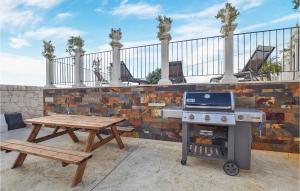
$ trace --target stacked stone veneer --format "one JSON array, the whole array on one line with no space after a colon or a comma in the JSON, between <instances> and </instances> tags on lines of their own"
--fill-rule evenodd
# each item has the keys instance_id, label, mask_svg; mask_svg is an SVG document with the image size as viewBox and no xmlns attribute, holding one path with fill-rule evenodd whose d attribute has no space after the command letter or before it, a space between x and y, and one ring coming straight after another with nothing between
<instances>
[{"instance_id":1,"label":"stacked stone veneer","mask_svg":"<svg viewBox=\"0 0 300 191\"><path fill-rule=\"evenodd\" d=\"M43 115L43 88L41 87L26 86L6 85L0 85L0 114L2 114L10 112L18 112L22 113L24 119L41 116Z\"/></svg>"},{"instance_id":2,"label":"stacked stone veneer","mask_svg":"<svg viewBox=\"0 0 300 191\"><path fill-rule=\"evenodd\" d=\"M66 89L50 89L44 90L45 101L44 106L44 111L46 115L52 113L60 113L83 114L109 116L122 116L128 119L124 125L131 125L136 128L136 132L130 135L135 137L175 141L181 141L181 120L173 119L166 120L161 118L161 109L166 106L181 106L183 91L234 91L235 96L236 107L247 108L255 108L266 112L267 116L267 121L263 125L262 134L260 137L257 124L253 124L253 148L259 149L290 152L299 152L299 109L300 91L298 82L277 82L275 83L249 83L227 84L193 84L158 86L116 87Z\"/></svg>"}]
</instances>

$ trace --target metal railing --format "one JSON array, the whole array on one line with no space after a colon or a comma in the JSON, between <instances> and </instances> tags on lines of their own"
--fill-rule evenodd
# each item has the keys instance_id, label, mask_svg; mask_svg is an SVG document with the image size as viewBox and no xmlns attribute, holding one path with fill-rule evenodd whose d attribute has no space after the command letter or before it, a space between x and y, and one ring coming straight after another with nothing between
<instances>
[{"instance_id":1,"label":"metal railing","mask_svg":"<svg viewBox=\"0 0 300 191\"><path fill-rule=\"evenodd\" d=\"M150 44L152 45L136 46L137 47L124 48L120 50L120 55L121 61L126 67L129 71L129 73L126 73L123 71L123 75L121 75L122 81L128 80L129 82L131 78L144 79L153 71L161 67L161 45L159 44ZM123 66L122 68L121 66L121 70L124 70Z\"/></svg>"},{"instance_id":2,"label":"metal railing","mask_svg":"<svg viewBox=\"0 0 300 191\"><path fill-rule=\"evenodd\" d=\"M299 61L295 60L295 55L299 54L299 26L294 27L234 34L234 71L237 75L242 72L253 72L256 76L262 68L262 63L279 63L281 70L279 75L274 75L279 79L294 79L298 78L299 72ZM176 62L180 64L175 67L170 67L170 75L177 76L183 75L188 83L208 81L215 76L221 76L224 72L224 36L209 37L169 42L169 63ZM161 67L161 44L151 44L149 45L139 46L120 49L120 56L121 62L126 67L121 67L121 73L127 70L126 75L121 74L122 82L137 82L131 79L146 79L149 74L155 70ZM110 77L110 68L112 61L112 51L101 52L85 54L82 56L84 76L83 81L85 85L91 86L108 84ZM53 60L55 72L54 84L65 85L70 85L74 84L74 57L66 57L64 58L57 58ZM297 39L298 49L295 46L294 39ZM272 48L269 51L265 50L267 46ZM98 63L95 69L95 62ZM261 48L263 50L260 55Z\"/></svg>"},{"instance_id":3,"label":"metal railing","mask_svg":"<svg viewBox=\"0 0 300 191\"><path fill-rule=\"evenodd\" d=\"M277 63L281 67L280 75L277 75L278 79L283 80L288 79L293 80L297 78L297 74L300 70L299 59L296 64L295 55L298 54L299 56L299 26L293 27L260 31L234 34L234 66L235 72L239 72L243 70L252 58L252 59L256 68L262 67L259 58L259 54L254 54L259 47L271 47L270 55L265 55L269 53L268 51L262 51L262 57L267 57L265 62L270 63ZM298 45L298 51L295 47L295 40Z\"/></svg>"},{"instance_id":4,"label":"metal railing","mask_svg":"<svg viewBox=\"0 0 300 191\"><path fill-rule=\"evenodd\" d=\"M83 83L88 86L91 86L108 84L110 80L110 73L109 69L112 62L112 51L103 51L101 52L85 54L84 54L82 59L83 61Z\"/></svg>"},{"instance_id":5,"label":"metal railing","mask_svg":"<svg viewBox=\"0 0 300 191\"><path fill-rule=\"evenodd\" d=\"M71 56L70 57L66 57L58 58L53 59L53 80L52 84L63 86L71 86L73 85L75 80L74 71L75 58Z\"/></svg>"}]
</instances>

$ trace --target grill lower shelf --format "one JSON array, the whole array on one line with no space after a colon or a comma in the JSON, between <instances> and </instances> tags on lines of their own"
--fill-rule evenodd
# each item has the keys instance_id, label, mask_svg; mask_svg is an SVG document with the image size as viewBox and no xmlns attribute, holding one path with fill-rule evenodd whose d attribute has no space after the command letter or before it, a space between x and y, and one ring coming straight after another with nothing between
<instances>
[{"instance_id":1,"label":"grill lower shelf","mask_svg":"<svg viewBox=\"0 0 300 191\"><path fill-rule=\"evenodd\" d=\"M209 159L222 160L226 160L227 158L227 149L218 145L210 145L204 144L190 143L189 147L189 151L188 155L200 158Z\"/></svg>"}]
</instances>

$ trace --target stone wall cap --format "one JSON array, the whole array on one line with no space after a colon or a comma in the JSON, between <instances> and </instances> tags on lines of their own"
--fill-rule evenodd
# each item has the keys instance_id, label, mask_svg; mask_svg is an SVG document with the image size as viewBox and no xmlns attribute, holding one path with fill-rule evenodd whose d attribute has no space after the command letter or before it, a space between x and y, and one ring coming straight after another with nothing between
<instances>
[{"instance_id":1,"label":"stone wall cap","mask_svg":"<svg viewBox=\"0 0 300 191\"><path fill-rule=\"evenodd\" d=\"M274 84L293 83L299 83L299 80L286 80L284 81L249 81L245 82L221 83L208 83L210 82L204 83L190 83L172 84L168 85L150 84L140 85L122 86L105 86L91 87L85 86L87 87L63 87L48 88L46 87L42 89L46 90L54 90L73 89L82 89L101 88L99 89L106 88L133 88L152 87L161 87L178 86L197 85L213 86L216 85L235 85L250 84L248 85L255 84Z\"/></svg>"},{"instance_id":2,"label":"stone wall cap","mask_svg":"<svg viewBox=\"0 0 300 191\"><path fill-rule=\"evenodd\" d=\"M43 90L43 87L35 86L31 86L15 85L8 85L0 84L0 91L36 91Z\"/></svg>"}]
</instances>

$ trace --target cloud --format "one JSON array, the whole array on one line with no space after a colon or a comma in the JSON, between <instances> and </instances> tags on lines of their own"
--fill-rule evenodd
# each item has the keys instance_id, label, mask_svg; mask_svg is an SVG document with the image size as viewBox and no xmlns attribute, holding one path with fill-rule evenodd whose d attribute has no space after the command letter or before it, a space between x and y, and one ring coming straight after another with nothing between
<instances>
[{"instance_id":1,"label":"cloud","mask_svg":"<svg viewBox=\"0 0 300 191\"><path fill-rule=\"evenodd\" d=\"M45 60L32 57L31 57L15 55L16 54L5 53L1 52L3 53L0 53L0 84L26 85L30 85L43 86L45 85L45 74L46 76L45 69ZM27 69L30 68L35 68L31 70Z\"/></svg>"},{"instance_id":2,"label":"cloud","mask_svg":"<svg viewBox=\"0 0 300 191\"><path fill-rule=\"evenodd\" d=\"M210 6L204 9L197 12L188 13L184 13L169 15L174 19L186 19L205 18L214 18L214 16L216 16L218 11L225 6L225 2L223 3L218 3ZM232 3L235 6L240 10L244 11L261 5L262 4L264 0L229 0L228 2Z\"/></svg>"},{"instance_id":3,"label":"cloud","mask_svg":"<svg viewBox=\"0 0 300 191\"><path fill-rule=\"evenodd\" d=\"M26 26L33 25L43 20L41 14L40 14L43 10L52 8L53 7L59 4L62 0L46 0L48 1L42 0L1 0L0 13L1 11L0 18L0 24L1 26L5 26L5 29L14 29Z\"/></svg>"},{"instance_id":4,"label":"cloud","mask_svg":"<svg viewBox=\"0 0 300 191\"><path fill-rule=\"evenodd\" d=\"M174 29L175 36L174 40L181 40L193 38L206 37L210 36L219 35L220 27L213 21L205 22L207 21L194 21L187 24L183 25L182 25Z\"/></svg>"},{"instance_id":5,"label":"cloud","mask_svg":"<svg viewBox=\"0 0 300 191\"><path fill-rule=\"evenodd\" d=\"M122 16L136 16L140 18L150 18L155 17L161 12L161 8L160 5L152 5L145 3L141 2L134 4L130 4L126 2L128 1L122 1L120 5L117 7L113 8L112 13L113 15Z\"/></svg>"},{"instance_id":6,"label":"cloud","mask_svg":"<svg viewBox=\"0 0 300 191\"><path fill-rule=\"evenodd\" d=\"M15 37L11 37L10 40L9 45L13 48L20 48L25 47L30 45L30 43L25 39Z\"/></svg>"},{"instance_id":7,"label":"cloud","mask_svg":"<svg viewBox=\"0 0 300 191\"><path fill-rule=\"evenodd\" d=\"M298 12L293 14L292 14L282 17L281 17L277 19L272 20L271 23L274 24L275 24L291 20L299 20L300 16L300 13Z\"/></svg>"},{"instance_id":8,"label":"cloud","mask_svg":"<svg viewBox=\"0 0 300 191\"><path fill-rule=\"evenodd\" d=\"M72 14L68 12L65 12L57 14L55 18L56 18L57 21L62 21L66 19L67 18L72 16Z\"/></svg>"},{"instance_id":9,"label":"cloud","mask_svg":"<svg viewBox=\"0 0 300 191\"><path fill-rule=\"evenodd\" d=\"M129 0L121 0L120 5L125 5L128 1Z\"/></svg>"},{"instance_id":10,"label":"cloud","mask_svg":"<svg viewBox=\"0 0 300 191\"><path fill-rule=\"evenodd\" d=\"M272 24L276 24L292 20L296 20L295 21L299 20L300 16L300 13L294 13L283 17L277 18L267 22L259 23L248 26L237 30L237 32L245 32L256 29L262 28L266 26L271 26Z\"/></svg>"},{"instance_id":11,"label":"cloud","mask_svg":"<svg viewBox=\"0 0 300 191\"><path fill-rule=\"evenodd\" d=\"M57 5L63 1L61 0L46 0L48 1L42 0L22 0L18 2L22 3L23 3L23 4L28 6L41 8L48 9L53 7Z\"/></svg>"},{"instance_id":12,"label":"cloud","mask_svg":"<svg viewBox=\"0 0 300 191\"><path fill-rule=\"evenodd\" d=\"M187 19L196 18L209 17L213 17L217 14L218 10L219 10L224 7L224 3L219 3L221 4L216 4L204 9L205 10L198 11L200 12L188 13L176 14L170 15L171 18L176 19Z\"/></svg>"},{"instance_id":13,"label":"cloud","mask_svg":"<svg viewBox=\"0 0 300 191\"><path fill-rule=\"evenodd\" d=\"M26 39L27 38L38 40L43 40L52 38L61 39L66 39L70 37L68 36L77 36L82 34L82 32L78 30L72 28L66 27L43 27L36 30L30 31L25 32L23 35Z\"/></svg>"},{"instance_id":14,"label":"cloud","mask_svg":"<svg viewBox=\"0 0 300 191\"><path fill-rule=\"evenodd\" d=\"M96 8L95 11L98 12L103 12L103 8L99 7L100 8Z\"/></svg>"},{"instance_id":15,"label":"cloud","mask_svg":"<svg viewBox=\"0 0 300 191\"><path fill-rule=\"evenodd\" d=\"M239 9L243 11L247 11L246 10L260 6L264 1L265 0L229 0L228 2L232 3L234 5Z\"/></svg>"},{"instance_id":16,"label":"cloud","mask_svg":"<svg viewBox=\"0 0 300 191\"><path fill-rule=\"evenodd\" d=\"M100 2L100 6L98 8L94 9L94 11L99 12L104 12L104 8L109 2L109 0L101 0Z\"/></svg>"},{"instance_id":17,"label":"cloud","mask_svg":"<svg viewBox=\"0 0 300 191\"><path fill-rule=\"evenodd\" d=\"M37 23L41 21L42 19L40 16L36 15L33 11L29 10L24 10L26 11L1 11L0 18L0 25L2 26L6 26L6 28L10 28L21 27L28 25L32 25Z\"/></svg>"}]
</instances>

